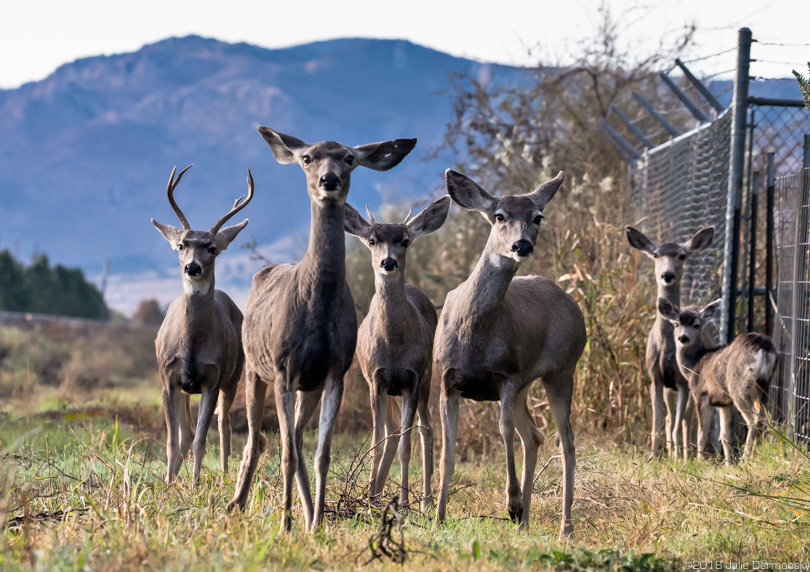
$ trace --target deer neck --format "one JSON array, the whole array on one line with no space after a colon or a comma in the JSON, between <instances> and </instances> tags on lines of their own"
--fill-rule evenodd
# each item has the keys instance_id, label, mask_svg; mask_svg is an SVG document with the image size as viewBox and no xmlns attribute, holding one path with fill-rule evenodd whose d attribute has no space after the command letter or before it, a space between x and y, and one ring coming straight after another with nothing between
<instances>
[{"instance_id":1,"label":"deer neck","mask_svg":"<svg viewBox=\"0 0 810 572\"><path fill-rule=\"evenodd\" d=\"M475 268L465 283L464 312L475 321L479 322L494 319L501 304L505 297L510 284L519 267L519 263L513 259L504 257L497 252L495 242L491 234L486 246Z\"/></svg>"},{"instance_id":2,"label":"deer neck","mask_svg":"<svg viewBox=\"0 0 810 572\"><path fill-rule=\"evenodd\" d=\"M213 273L212 268L212 276L209 282L195 282L183 277L183 295L182 299L183 309L183 316L185 329L190 339L207 336L214 329L215 309L214 293L215 293Z\"/></svg>"},{"instance_id":3,"label":"deer neck","mask_svg":"<svg viewBox=\"0 0 810 572\"><path fill-rule=\"evenodd\" d=\"M342 288L345 283L345 254L344 209L343 203L328 202L319 205L312 201L311 208L312 219L308 247L300 265L303 284L307 290L318 296L331 295L342 295Z\"/></svg>"},{"instance_id":4,"label":"deer neck","mask_svg":"<svg viewBox=\"0 0 810 572\"><path fill-rule=\"evenodd\" d=\"M385 342L390 343L400 340L407 329L406 324L410 317L410 313L405 288L405 269L403 264L400 270L393 275L382 275L375 272L375 288L377 297L376 301L381 328L381 333Z\"/></svg>"},{"instance_id":5,"label":"deer neck","mask_svg":"<svg viewBox=\"0 0 810 572\"><path fill-rule=\"evenodd\" d=\"M700 331L694 343L687 347L681 346L678 349L677 356L679 366L686 370L686 373L690 374L695 373L699 374L698 370L700 362L709 352L704 343L702 336L703 332Z\"/></svg>"}]
</instances>

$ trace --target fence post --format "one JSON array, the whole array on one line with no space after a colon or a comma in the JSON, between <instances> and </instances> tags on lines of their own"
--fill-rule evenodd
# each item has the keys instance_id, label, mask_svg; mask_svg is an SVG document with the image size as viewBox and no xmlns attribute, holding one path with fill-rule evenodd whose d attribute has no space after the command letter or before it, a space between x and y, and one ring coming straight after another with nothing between
<instances>
[{"instance_id":1,"label":"fence post","mask_svg":"<svg viewBox=\"0 0 810 572\"><path fill-rule=\"evenodd\" d=\"M766 335L773 338L774 316L773 275L774 269L774 203L775 179L774 152L767 153L767 185L766 208L766 279L765 286L766 292L765 325Z\"/></svg>"},{"instance_id":2,"label":"fence post","mask_svg":"<svg viewBox=\"0 0 810 572\"><path fill-rule=\"evenodd\" d=\"M806 303L804 299L805 291L803 286L804 282L806 250L806 244L808 233L808 217L804 207L808 202L810 191L810 181L807 176L810 165L810 134L804 134L804 141L802 171L798 179L799 185L797 206L795 215L793 273L791 288L791 325L790 372L785 393L787 400L788 437L794 440L796 429L796 391L804 344L799 331L803 318L803 310Z\"/></svg>"},{"instance_id":3,"label":"fence post","mask_svg":"<svg viewBox=\"0 0 810 572\"><path fill-rule=\"evenodd\" d=\"M756 240L757 224L759 181L760 171L755 171L752 176L752 180L750 212L750 259L749 263L747 331L754 332L754 302L756 271Z\"/></svg>"},{"instance_id":4,"label":"fence post","mask_svg":"<svg viewBox=\"0 0 810 572\"><path fill-rule=\"evenodd\" d=\"M749 28L741 28L738 33L738 57L732 104L733 108L729 178L729 186L726 219L726 236L724 254L724 271L722 285L724 304L723 310L726 342L730 343L735 335L735 319L737 296L737 279L738 267L740 200L742 192L746 139L746 124L748 104L750 54L752 34Z\"/></svg>"}]
</instances>

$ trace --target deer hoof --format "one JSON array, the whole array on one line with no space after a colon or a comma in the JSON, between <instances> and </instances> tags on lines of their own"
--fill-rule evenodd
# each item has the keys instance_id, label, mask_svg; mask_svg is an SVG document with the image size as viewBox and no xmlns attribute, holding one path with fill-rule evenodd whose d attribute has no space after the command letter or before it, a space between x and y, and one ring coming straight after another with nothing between
<instances>
[{"instance_id":1,"label":"deer hoof","mask_svg":"<svg viewBox=\"0 0 810 572\"><path fill-rule=\"evenodd\" d=\"M510 518L514 522L519 522L522 520L523 510L523 506L511 506L508 510Z\"/></svg>"},{"instance_id":2,"label":"deer hoof","mask_svg":"<svg viewBox=\"0 0 810 572\"><path fill-rule=\"evenodd\" d=\"M560 534L559 539L560 542L568 542L573 541L573 525L569 522L562 525Z\"/></svg>"},{"instance_id":3,"label":"deer hoof","mask_svg":"<svg viewBox=\"0 0 810 572\"><path fill-rule=\"evenodd\" d=\"M240 511L244 511L244 505L235 500L231 500L228 504L226 508L227 512L230 513L234 513L237 509Z\"/></svg>"}]
</instances>

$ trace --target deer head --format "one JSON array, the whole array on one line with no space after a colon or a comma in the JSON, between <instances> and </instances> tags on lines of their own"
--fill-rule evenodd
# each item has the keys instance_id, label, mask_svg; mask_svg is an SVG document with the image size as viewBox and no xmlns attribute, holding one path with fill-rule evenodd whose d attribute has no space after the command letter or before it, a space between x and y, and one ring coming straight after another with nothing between
<instances>
[{"instance_id":1,"label":"deer head","mask_svg":"<svg viewBox=\"0 0 810 572\"><path fill-rule=\"evenodd\" d=\"M521 262L527 259L532 253L537 239L540 223L544 217L542 211L558 190L565 178L562 171L553 179L543 184L531 193L498 197L493 197L468 177L455 171L448 169L445 174L446 187L454 202L463 208L480 212L492 226L489 242L495 241L497 255Z\"/></svg>"},{"instance_id":2,"label":"deer head","mask_svg":"<svg viewBox=\"0 0 810 572\"><path fill-rule=\"evenodd\" d=\"M371 223L367 222L350 204L344 206L344 228L347 233L359 237L372 253L372 265L376 274L389 275L404 270L407 249L414 240L436 231L444 224L449 211L450 197L445 195L429 204L422 212L412 218L410 212L402 223L376 223L367 206L366 209Z\"/></svg>"},{"instance_id":3,"label":"deer head","mask_svg":"<svg viewBox=\"0 0 810 572\"><path fill-rule=\"evenodd\" d=\"M173 194L183 175L193 165L189 165L175 178L176 166L172 172L167 187L167 197L181 224L182 228L159 223L152 219L152 223L160 232L178 254L183 274L184 284L192 285L186 289L193 293L203 293L208 291L207 287L203 288L201 284L210 284L214 275L214 262L216 257L229 246L239 233L248 223L247 219L237 225L221 228L225 223L242 209L252 200L254 192L254 182L249 169L247 174L248 190L247 199L244 195L235 201L233 207L207 231L198 231L192 230L186 218L174 200Z\"/></svg>"},{"instance_id":4,"label":"deer head","mask_svg":"<svg viewBox=\"0 0 810 572\"><path fill-rule=\"evenodd\" d=\"M705 249L711 245L714 233L714 226L701 229L689 240L683 243L668 242L657 244L653 242L641 232L630 226L626 226L625 229L627 238L631 246L641 251L654 260L656 281L663 287L668 287L680 282L683 272L683 266L686 259L693 254Z\"/></svg>"},{"instance_id":5,"label":"deer head","mask_svg":"<svg viewBox=\"0 0 810 572\"><path fill-rule=\"evenodd\" d=\"M701 338L701 329L709 322L714 320L721 312L723 302L721 298L709 304L699 312L695 306L687 307L682 310L664 298L658 297L658 310L662 317L670 321L674 327L674 337L678 345L688 347Z\"/></svg>"},{"instance_id":6,"label":"deer head","mask_svg":"<svg viewBox=\"0 0 810 572\"><path fill-rule=\"evenodd\" d=\"M386 171L399 164L416 145L416 139L400 139L351 147L332 141L325 141L310 145L294 137L277 132L267 127L259 126L258 131L269 145L277 161L283 164L298 163L306 173L308 193L312 200L320 204L327 202L344 202L349 190L351 172L359 166L363 166L378 171Z\"/></svg>"}]
</instances>

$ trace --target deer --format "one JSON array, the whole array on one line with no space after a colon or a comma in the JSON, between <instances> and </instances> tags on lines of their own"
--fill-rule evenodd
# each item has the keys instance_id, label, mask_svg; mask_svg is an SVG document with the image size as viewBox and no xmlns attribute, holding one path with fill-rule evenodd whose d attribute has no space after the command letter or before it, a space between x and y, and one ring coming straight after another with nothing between
<instances>
[{"instance_id":1,"label":"deer","mask_svg":"<svg viewBox=\"0 0 810 572\"><path fill-rule=\"evenodd\" d=\"M729 467L733 463L732 434L733 407L737 408L746 423L748 430L744 448L743 460L747 460L751 457L760 425L764 419L764 405L767 401L769 386L774 373L777 359L777 350L769 337L758 333L749 333L738 336L728 346L710 347L704 343L706 325L717 317L722 309L722 299L712 302L701 310L693 306L681 309L666 298L658 297L658 313L672 324L677 347L677 362L683 376L688 380L689 388L697 409L698 429L698 453L703 454L708 440L713 407L718 409L720 420L720 440L723 448L725 465Z\"/></svg>"},{"instance_id":2,"label":"deer","mask_svg":"<svg viewBox=\"0 0 810 572\"><path fill-rule=\"evenodd\" d=\"M174 199L174 191L190 164L175 177L176 166L172 171L167 187L168 200L183 228L151 221L178 254L182 275L183 294L171 303L156 337L156 354L163 386L162 394L168 434L166 483L171 484L178 475L184 458L192 446L194 456L193 479L198 484L205 451L207 433L216 407L219 425L222 473L227 473L231 447L230 411L242 373L244 360L241 338L243 316L240 310L225 292L215 289L215 260L228 247L248 223L247 219L236 225L223 228L224 224L250 203L254 194L254 182L249 169L247 174L248 194L237 199L232 208L207 231L192 230L188 221ZM191 394L201 394L200 404L195 434L190 407Z\"/></svg>"},{"instance_id":3,"label":"deer","mask_svg":"<svg viewBox=\"0 0 810 572\"><path fill-rule=\"evenodd\" d=\"M570 422L570 415L575 369L587 341L584 317L576 302L551 280L538 276L514 277L520 266L533 253L545 207L563 183L564 172L529 193L494 197L465 175L448 169L445 174L446 188L453 201L466 210L479 211L491 225L489 237L475 268L467 279L447 295L434 341L434 370L441 379L440 408L442 435L440 490L436 516L438 524L445 521L450 481L454 468L460 397L477 401L500 401L499 428L506 454L507 475L506 496L509 517L527 530L539 447L545 437L535 423L527 403L528 392L536 379L542 379L556 426L563 464L563 513L560 531L560 540L572 537L571 509L573 498L575 462L574 434ZM523 444L523 464L522 483L517 482L513 442L516 429Z\"/></svg>"},{"instance_id":4,"label":"deer","mask_svg":"<svg viewBox=\"0 0 810 572\"><path fill-rule=\"evenodd\" d=\"M344 377L352 362L357 340L357 318L353 299L345 277L344 211L352 172L359 166L384 172L398 165L416 145L416 139L400 139L351 147L331 140L310 144L260 125L258 131L270 147L275 159L282 164L298 163L305 173L312 217L308 247L301 262L267 266L254 276L243 327L243 341L246 357L246 403L249 431L234 495L227 508L244 510L261 451L261 429L267 385L273 384L280 428L284 521L285 530L291 531L292 481L296 479L307 531L313 532L322 525L332 437L343 393ZM316 491L313 509L309 477L302 450L304 429L322 398L315 458Z\"/></svg>"},{"instance_id":5,"label":"deer","mask_svg":"<svg viewBox=\"0 0 810 572\"><path fill-rule=\"evenodd\" d=\"M688 455L690 426L689 419L693 417L694 404L691 400L687 380L682 374L677 364L675 343L672 324L657 312L655 321L648 335L646 350L646 366L651 382L650 389L653 417L651 455L657 458L660 454L665 441L668 453L676 459L680 456L685 459ZM689 257L709 247L713 243L714 227L702 228L684 243L672 242L655 243L640 231L630 226L625 226L626 238L631 246L653 259L658 296L666 299L676 306L680 303L680 290L684 264ZM707 344L713 345L710 332L706 329ZM667 410L666 424L663 417L664 404Z\"/></svg>"},{"instance_id":6,"label":"deer","mask_svg":"<svg viewBox=\"0 0 810 572\"><path fill-rule=\"evenodd\" d=\"M433 342L438 319L434 305L425 294L414 286L405 284L406 255L408 247L418 238L434 232L443 225L449 212L450 197L445 195L430 204L412 219L410 211L402 223L377 223L366 206L370 224L348 203L345 207L345 232L359 238L370 251L375 279L375 293L366 316L359 328L357 355L362 372L369 385L373 427L372 463L369 493L370 498L380 498L397 448L401 469L399 505L408 506L409 483L408 474L411 451L411 430L417 411L420 425L423 467L423 494L420 504L421 511L426 512L432 505L431 481L433 470L433 438L428 405L431 390ZM401 397L401 419L398 425L395 415L397 397Z\"/></svg>"}]
</instances>

